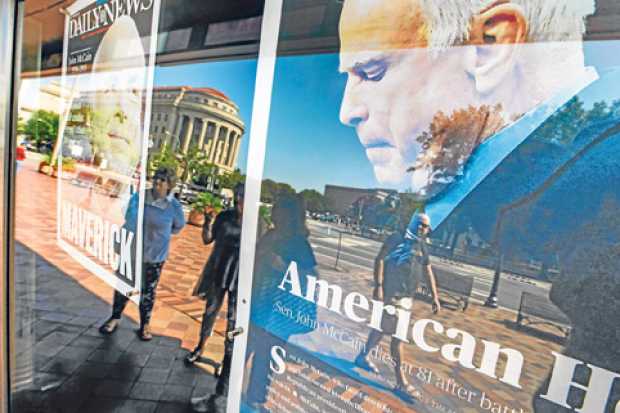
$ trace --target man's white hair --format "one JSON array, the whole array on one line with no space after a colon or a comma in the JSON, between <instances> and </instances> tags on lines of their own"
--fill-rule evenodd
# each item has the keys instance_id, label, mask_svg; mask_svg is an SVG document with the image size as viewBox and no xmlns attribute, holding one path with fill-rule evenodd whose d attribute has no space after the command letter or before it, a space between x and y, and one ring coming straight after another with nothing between
<instances>
[{"instance_id":1,"label":"man's white hair","mask_svg":"<svg viewBox=\"0 0 620 413\"><path fill-rule=\"evenodd\" d=\"M521 7L529 27L528 36L528 41L580 41L585 31L585 18L595 11L594 0L510 0L510 2ZM430 47L436 49L443 49L468 40L470 22L474 16L498 0L418 0L421 7L427 19L430 32Z\"/></svg>"}]
</instances>

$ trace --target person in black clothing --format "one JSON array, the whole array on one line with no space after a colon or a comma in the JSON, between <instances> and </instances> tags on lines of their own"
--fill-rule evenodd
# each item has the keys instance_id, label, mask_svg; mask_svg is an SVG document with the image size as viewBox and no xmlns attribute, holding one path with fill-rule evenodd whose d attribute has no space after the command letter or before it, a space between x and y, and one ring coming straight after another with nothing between
<instances>
[{"instance_id":1,"label":"person in black clothing","mask_svg":"<svg viewBox=\"0 0 620 413\"><path fill-rule=\"evenodd\" d=\"M203 243L208 244L215 243L211 254L202 272L201 277L196 286L194 294L206 300L206 305L201 326L199 342L194 350L185 359L186 363L193 364L199 357L208 338L212 335L213 329L217 316L226 296L228 297L227 308L227 333L233 329L236 321L236 305L239 263L239 254L243 206L244 188L243 184L238 184L234 190L234 207L220 213L213 220L213 213L206 213L202 233ZM225 345L225 353L220 376L227 377L230 369L230 361L232 357L232 343L227 337ZM220 386L221 379L218 383L218 388L226 386L227 382Z\"/></svg>"},{"instance_id":2,"label":"person in black clothing","mask_svg":"<svg viewBox=\"0 0 620 413\"><path fill-rule=\"evenodd\" d=\"M317 308L314 302L298 297L278 288L282 278L291 262L295 262L299 273L318 277L317 262L308 238L310 233L306 226L306 208L304 200L300 195L281 194L275 201L271 213L273 227L261 237L257 244L252 289L251 325L248 332L252 345L246 356L246 362L251 359L249 383L245 392L245 401L257 411L263 411L271 381L270 368L270 350L275 343L285 345L293 335L306 334L314 330L315 326L296 322L289 317L277 311L273 311L273 303L278 302L288 308L292 308L311 319L317 319ZM300 283L302 290L307 290L307 279L303 277Z\"/></svg>"},{"instance_id":3,"label":"person in black clothing","mask_svg":"<svg viewBox=\"0 0 620 413\"><path fill-rule=\"evenodd\" d=\"M417 228L417 234L407 234L404 229L396 232L385 240L375 260L374 277L375 286L373 294L374 299L382 301L407 311L412 309L414 295L421 272L426 274L433 297L433 308L436 313L441 307L437 291L435 279L430 262L426 239L430 230L430 219L427 215L417 213L414 218L418 223L412 227ZM384 318L386 324L382 331L372 330L369 335L366 345L355 360L355 364L359 367L379 375L379 370L368 357L371 350L378 345L385 334L392 334L396 327L396 317L389 316ZM417 395L416 389L408 383L401 368L401 353L402 343L399 339L392 337L390 347L391 355L395 363L396 384L395 393L405 399L410 400ZM406 254L401 253L404 248L408 250Z\"/></svg>"}]
</instances>

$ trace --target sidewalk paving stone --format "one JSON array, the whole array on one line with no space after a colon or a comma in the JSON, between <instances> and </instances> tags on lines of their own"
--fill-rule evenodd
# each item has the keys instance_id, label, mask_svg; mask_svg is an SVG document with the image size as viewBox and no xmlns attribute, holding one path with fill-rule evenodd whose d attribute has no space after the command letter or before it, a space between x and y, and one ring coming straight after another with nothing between
<instances>
[{"instance_id":1,"label":"sidewalk paving stone","mask_svg":"<svg viewBox=\"0 0 620 413\"><path fill-rule=\"evenodd\" d=\"M173 402L184 403L189 403L190 397L192 393L193 387L184 385L176 384L171 384L169 383L165 385L160 398L161 401Z\"/></svg>"},{"instance_id":2,"label":"sidewalk paving stone","mask_svg":"<svg viewBox=\"0 0 620 413\"><path fill-rule=\"evenodd\" d=\"M141 400L127 400L120 409L117 410L116 413L154 413L157 407L157 402Z\"/></svg>"},{"instance_id":3,"label":"sidewalk paving stone","mask_svg":"<svg viewBox=\"0 0 620 413\"><path fill-rule=\"evenodd\" d=\"M165 384L170 373L168 369L157 368L153 368L145 367L142 371L141 375L139 376L138 381L159 384Z\"/></svg>"},{"instance_id":4,"label":"sidewalk paving stone","mask_svg":"<svg viewBox=\"0 0 620 413\"><path fill-rule=\"evenodd\" d=\"M130 398L134 399L143 400L159 401L161 395L164 389L164 385L162 384L143 382L138 381L134 385L130 394Z\"/></svg>"}]
</instances>

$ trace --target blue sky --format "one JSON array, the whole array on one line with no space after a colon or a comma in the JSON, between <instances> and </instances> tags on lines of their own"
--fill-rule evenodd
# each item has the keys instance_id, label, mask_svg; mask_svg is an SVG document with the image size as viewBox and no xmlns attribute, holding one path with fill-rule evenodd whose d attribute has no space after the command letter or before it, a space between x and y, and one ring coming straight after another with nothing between
<instances>
[{"instance_id":1,"label":"blue sky","mask_svg":"<svg viewBox=\"0 0 620 413\"><path fill-rule=\"evenodd\" d=\"M325 184L331 184L361 187L373 187L378 186L371 167L353 128L343 126L338 119L340 103L346 80L346 76L338 74L338 56L333 54L279 58L276 64L265 165L265 177L288 183L298 190L310 188L322 192Z\"/></svg>"}]
</instances>

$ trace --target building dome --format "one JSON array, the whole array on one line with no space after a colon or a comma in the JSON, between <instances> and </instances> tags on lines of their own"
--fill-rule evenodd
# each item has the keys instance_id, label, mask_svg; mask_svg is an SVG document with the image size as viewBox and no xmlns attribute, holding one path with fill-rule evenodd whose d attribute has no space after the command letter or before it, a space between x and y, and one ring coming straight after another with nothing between
<instances>
[{"instance_id":1,"label":"building dome","mask_svg":"<svg viewBox=\"0 0 620 413\"><path fill-rule=\"evenodd\" d=\"M197 88L186 86L176 86L172 87L158 87L153 89L153 105L150 134L153 145L153 150L159 150L165 145L174 151L185 153L191 148L196 147L203 151L209 161L218 167L218 173L232 172L236 167L239 149L245 126L239 115L239 108L230 98L217 89L205 87Z\"/></svg>"}]
</instances>

